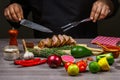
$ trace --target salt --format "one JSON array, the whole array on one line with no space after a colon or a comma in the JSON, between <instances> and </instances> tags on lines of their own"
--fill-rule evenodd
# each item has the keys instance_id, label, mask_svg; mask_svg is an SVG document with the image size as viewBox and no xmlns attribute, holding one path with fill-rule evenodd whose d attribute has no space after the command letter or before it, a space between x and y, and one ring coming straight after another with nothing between
<instances>
[{"instance_id":1,"label":"salt","mask_svg":"<svg viewBox=\"0 0 120 80\"><path fill-rule=\"evenodd\" d=\"M9 60L9 61L17 59L21 56L20 55L19 52L20 54L18 47L16 46L6 46L4 49L4 54L3 52L4 58L5 60Z\"/></svg>"}]
</instances>

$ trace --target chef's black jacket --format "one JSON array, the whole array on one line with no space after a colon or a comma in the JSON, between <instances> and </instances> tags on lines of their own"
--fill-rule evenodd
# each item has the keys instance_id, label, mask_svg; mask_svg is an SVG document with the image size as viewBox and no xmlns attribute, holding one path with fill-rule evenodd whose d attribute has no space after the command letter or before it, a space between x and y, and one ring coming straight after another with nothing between
<instances>
[{"instance_id":1,"label":"chef's black jacket","mask_svg":"<svg viewBox=\"0 0 120 80\"><path fill-rule=\"evenodd\" d=\"M31 11L32 13L32 17L33 21L37 23L45 26L49 28L53 31L53 33L49 33L41 32L34 30L34 34L35 38L43 38L50 37L54 35L61 34L65 34L73 37L74 38L93 38L97 36L97 23L93 23L92 21L82 23L78 25L78 26L71 29L65 32L63 32L63 31L60 27L69 23L75 21L81 20L90 16L90 14L92 7L93 3L97 0L11 0L11 3L15 3L14 2L21 4L23 9L25 19Z\"/></svg>"}]
</instances>

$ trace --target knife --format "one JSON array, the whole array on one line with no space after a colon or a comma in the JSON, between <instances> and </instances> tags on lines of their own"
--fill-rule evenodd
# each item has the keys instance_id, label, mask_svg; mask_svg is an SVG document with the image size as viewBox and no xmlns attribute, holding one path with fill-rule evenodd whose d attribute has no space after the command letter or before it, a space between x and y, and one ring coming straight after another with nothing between
<instances>
[{"instance_id":1,"label":"knife","mask_svg":"<svg viewBox=\"0 0 120 80\"><path fill-rule=\"evenodd\" d=\"M33 22L25 19L22 19L20 22L20 24L29 28L33 29L44 32L50 33L54 32L53 31L46 27Z\"/></svg>"}]
</instances>

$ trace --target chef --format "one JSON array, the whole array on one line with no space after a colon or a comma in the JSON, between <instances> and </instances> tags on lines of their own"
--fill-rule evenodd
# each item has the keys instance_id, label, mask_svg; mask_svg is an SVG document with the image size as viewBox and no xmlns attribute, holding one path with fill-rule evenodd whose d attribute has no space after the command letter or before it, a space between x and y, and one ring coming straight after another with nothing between
<instances>
[{"instance_id":1,"label":"chef","mask_svg":"<svg viewBox=\"0 0 120 80\"><path fill-rule=\"evenodd\" d=\"M117 8L117 0L10 0L10 4L4 9L4 14L7 20L16 28L18 28L20 20L24 18L26 19L28 16L30 12L32 12L32 16L33 22L40 24L49 28L54 32L49 34L41 31L34 30L34 34L35 38L43 38L50 37L54 35L61 34L65 34L71 36L75 38L93 38L97 36L98 35L97 30L97 21L99 20L106 19L106 18L111 16L116 12ZM82 23L75 27L67 31L63 32L63 29L61 29L61 26L63 26L71 22L81 20L88 17L92 20L87 22Z\"/></svg>"}]
</instances>

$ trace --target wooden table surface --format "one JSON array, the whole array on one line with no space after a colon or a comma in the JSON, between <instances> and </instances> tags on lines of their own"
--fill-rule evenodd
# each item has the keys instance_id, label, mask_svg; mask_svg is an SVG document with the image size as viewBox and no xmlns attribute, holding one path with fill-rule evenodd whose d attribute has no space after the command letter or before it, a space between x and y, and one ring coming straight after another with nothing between
<instances>
[{"instance_id":1,"label":"wooden table surface","mask_svg":"<svg viewBox=\"0 0 120 80\"><path fill-rule=\"evenodd\" d=\"M92 73L88 71L84 73L79 73L79 75L77 76L69 76L65 70L64 67L56 68L58 69L53 69L49 68L47 64L45 64L29 67L18 67L18 66L13 64L13 61L8 61L4 60L3 55L3 48L8 45L9 41L9 39L0 39L0 80L119 80L120 78L120 63L118 63L119 59L120 58L115 59L115 63L112 65L110 71L104 72L99 72L96 74L92 74ZM76 39L78 43L87 44L90 46L94 47L94 45L90 43L91 39ZM21 54L23 53L22 42L22 40L20 39L18 39L18 46L21 52ZM38 43L40 39L26 39L27 41L31 41L35 43L36 44ZM94 55L93 57L95 57Z\"/></svg>"}]
</instances>

